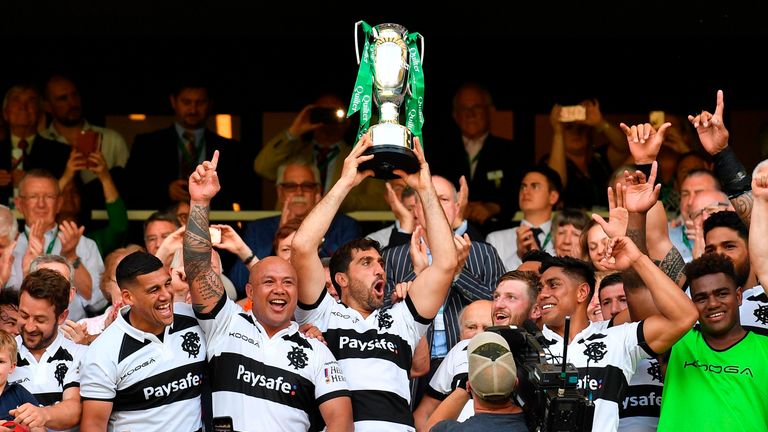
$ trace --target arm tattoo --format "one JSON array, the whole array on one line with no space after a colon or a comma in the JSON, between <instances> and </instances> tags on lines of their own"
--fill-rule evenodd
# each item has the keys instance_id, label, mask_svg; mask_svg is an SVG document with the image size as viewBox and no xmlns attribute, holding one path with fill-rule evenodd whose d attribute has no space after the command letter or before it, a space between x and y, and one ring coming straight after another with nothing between
<instances>
[{"instance_id":1,"label":"arm tattoo","mask_svg":"<svg viewBox=\"0 0 768 432\"><path fill-rule=\"evenodd\" d=\"M626 232L627 237L629 237L643 254L648 255L648 251L646 243L645 230L630 228L628 228Z\"/></svg>"},{"instance_id":2,"label":"arm tattoo","mask_svg":"<svg viewBox=\"0 0 768 432\"><path fill-rule=\"evenodd\" d=\"M752 191L748 191L736 197L731 199L730 201L738 215L747 226L750 227L751 213L753 205L753 198Z\"/></svg>"},{"instance_id":3,"label":"arm tattoo","mask_svg":"<svg viewBox=\"0 0 768 432\"><path fill-rule=\"evenodd\" d=\"M219 300L224 293L223 283L213 270L211 263L212 248L209 230L208 207L195 204L190 210L188 225L184 236L183 249L185 272L192 292L196 292L202 303L193 303L194 311L201 312Z\"/></svg>"},{"instance_id":4,"label":"arm tattoo","mask_svg":"<svg viewBox=\"0 0 768 432\"><path fill-rule=\"evenodd\" d=\"M679 285L684 277L683 268L685 267L685 263L679 251L673 246L666 255L659 265L659 268L669 277Z\"/></svg>"}]
</instances>

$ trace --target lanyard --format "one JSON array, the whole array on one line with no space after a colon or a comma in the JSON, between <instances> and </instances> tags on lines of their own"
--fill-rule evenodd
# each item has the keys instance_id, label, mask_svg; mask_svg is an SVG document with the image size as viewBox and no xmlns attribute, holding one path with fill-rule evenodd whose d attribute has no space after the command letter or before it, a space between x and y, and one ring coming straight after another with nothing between
<instances>
[{"instance_id":1,"label":"lanyard","mask_svg":"<svg viewBox=\"0 0 768 432\"><path fill-rule=\"evenodd\" d=\"M46 249L45 255L50 255L53 249L55 242L57 238L58 231L58 227L56 227L54 232L52 241L51 241ZM27 233L25 229L24 234L26 238L29 242L29 238Z\"/></svg>"},{"instance_id":2,"label":"lanyard","mask_svg":"<svg viewBox=\"0 0 768 432\"><path fill-rule=\"evenodd\" d=\"M689 250L693 249L689 239L688 238L686 232L686 228L684 224L681 231L681 233L682 241Z\"/></svg>"},{"instance_id":3,"label":"lanyard","mask_svg":"<svg viewBox=\"0 0 768 432\"><path fill-rule=\"evenodd\" d=\"M544 250L549 243L551 239L551 229L550 232L548 232L541 247L542 251Z\"/></svg>"}]
</instances>

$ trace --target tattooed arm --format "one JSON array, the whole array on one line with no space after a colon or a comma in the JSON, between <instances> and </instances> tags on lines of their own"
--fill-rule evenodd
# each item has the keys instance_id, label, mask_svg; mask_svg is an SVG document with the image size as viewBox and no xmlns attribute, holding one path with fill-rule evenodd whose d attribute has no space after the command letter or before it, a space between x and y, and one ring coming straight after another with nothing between
<instances>
[{"instance_id":1,"label":"tattooed arm","mask_svg":"<svg viewBox=\"0 0 768 432\"><path fill-rule=\"evenodd\" d=\"M730 201L738 215L747 226L750 226L751 221L751 217L753 205L753 191L748 191L740 195L730 199Z\"/></svg>"},{"instance_id":2,"label":"tattooed arm","mask_svg":"<svg viewBox=\"0 0 768 432\"><path fill-rule=\"evenodd\" d=\"M211 161L206 161L199 165L189 178L189 190L191 198L189 219L183 242L184 265L191 293L193 309L198 313L206 313L210 312L225 292L220 278L214 271L211 264L212 247L209 230L209 219L210 201L220 189L216 168L219 156L217 150Z\"/></svg>"}]
</instances>

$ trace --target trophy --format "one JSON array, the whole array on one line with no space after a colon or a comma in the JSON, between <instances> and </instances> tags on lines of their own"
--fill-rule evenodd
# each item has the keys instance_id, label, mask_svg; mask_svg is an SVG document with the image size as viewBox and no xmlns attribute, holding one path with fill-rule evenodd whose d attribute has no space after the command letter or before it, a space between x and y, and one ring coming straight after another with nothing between
<instances>
[{"instance_id":1,"label":"trophy","mask_svg":"<svg viewBox=\"0 0 768 432\"><path fill-rule=\"evenodd\" d=\"M372 146L364 154L373 154L374 158L361 164L360 170L373 169L375 178L386 179L396 178L392 171L397 168L409 173L419 171L419 163L413 151L413 136L421 138L421 130L423 122L423 103L424 83L422 65L424 46L423 38L417 33L410 33L401 25L390 23L381 24L373 27L360 20L355 26L355 44L359 70L347 117L360 110L360 123L356 142L363 133L370 131ZM360 25L366 36L361 58L359 50L358 35ZM378 108L378 123L371 126L372 100ZM406 108L405 126L400 124L400 108L404 104ZM417 39L421 39L421 54L416 45Z\"/></svg>"}]
</instances>

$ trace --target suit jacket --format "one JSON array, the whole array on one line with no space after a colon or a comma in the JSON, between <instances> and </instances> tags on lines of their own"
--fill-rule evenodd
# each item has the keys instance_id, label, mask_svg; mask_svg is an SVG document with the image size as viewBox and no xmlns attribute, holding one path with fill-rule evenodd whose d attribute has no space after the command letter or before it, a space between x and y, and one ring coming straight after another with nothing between
<instances>
[{"instance_id":1,"label":"suit jacket","mask_svg":"<svg viewBox=\"0 0 768 432\"><path fill-rule=\"evenodd\" d=\"M180 163L178 146L180 139L174 125L170 127L149 133L136 136L126 168L126 180L125 191L128 207L135 209L161 209L167 207L171 202L168 192L168 185L179 178ZM255 195L253 191L255 178L248 166L241 144L237 141L225 138L207 129L204 135L206 155L205 159L210 161L215 150L221 151L217 171L222 189L214 198L211 204L211 209L224 210L232 210L232 203L238 202L243 209L254 208Z\"/></svg>"},{"instance_id":2,"label":"suit jacket","mask_svg":"<svg viewBox=\"0 0 768 432\"><path fill-rule=\"evenodd\" d=\"M474 301L483 299L490 300L499 278L505 272L504 267L494 247L487 243L483 242L472 241L467 261L459 276L452 284L444 305L443 316L448 346L449 351L460 339L459 314L462 308ZM396 283L414 280L416 276L414 272L409 252L410 244L406 244L388 248L383 251L387 280L385 302L388 302ZM428 334L431 348L432 325L429 327Z\"/></svg>"},{"instance_id":3,"label":"suit jacket","mask_svg":"<svg viewBox=\"0 0 768 432\"><path fill-rule=\"evenodd\" d=\"M456 139L447 140L441 143L439 151L428 150L426 154L432 173L444 177L459 187L459 180L462 175L467 179L469 191L469 201L495 202L501 206L501 212L496 218L503 222L509 222L518 208L518 194L522 173L533 162L520 155L521 150L512 141L490 135L488 135L478 156L476 169L474 177L470 178L470 166L461 136Z\"/></svg>"},{"instance_id":4,"label":"suit jacket","mask_svg":"<svg viewBox=\"0 0 768 432\"><path fill-rule=\"evenodd\" d=\"M310 142L300 138L290 139L284 131L274 137L262 147L254 161L254 171L259 175L269 180L275 181L278 167L289 160L298 156L302 157L308 160L313 160L313 148ZM340 208L340 212L347 212L365 210L390 210L389 204L384 200L385 188L385 181L370 178L365 180L348 194ZM342 141L339 149L339 153L336 157L333 172L328 174L331 179L329 184L333 185L340 178L344 160L352 150L352 146Z\"/></svg>"},{"instance_id":5,"label":"suit jacket","mask_svg":"<svg viewBox=\"0 0 768 432\"><path fill-rule=\"evenodd\" d=\"M54 141L45 138L40 135L36 135L33 141L31 150L24 160L24 168L26 172L33 169L44 169L50 171L55 177L60 178L64 172L71 150L71 146ZM0 170L6 170L10 171L12 166L12 145L10 135L7 139L0 141ZM13 184L0 188L0 203L7 205L9 199L13 194Z\"/></svg>"},{"instance_id":6,"label":"suit jacket","mask_svg":"<svg viewBox=\"0 0 768 432\"><path fill-rule=\"evenodd\" d=\"M275 234L279 228L280 216L275 216L252 221L247 224L244 231L243 239L257 257L262 258L273 255L272 245ZM320 257L329 257L341 246L351 240L361 237L361 230L356 220L339 212L334 218L324 238L324 242L319 251ZM249 276L249 271L241 261L237 260L231 269L229 277L238 291L240 297L244 296L244 288Z\"/></svg>"}]
</instances>

